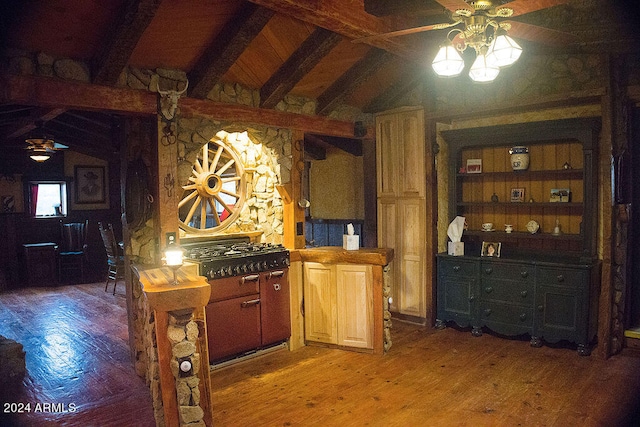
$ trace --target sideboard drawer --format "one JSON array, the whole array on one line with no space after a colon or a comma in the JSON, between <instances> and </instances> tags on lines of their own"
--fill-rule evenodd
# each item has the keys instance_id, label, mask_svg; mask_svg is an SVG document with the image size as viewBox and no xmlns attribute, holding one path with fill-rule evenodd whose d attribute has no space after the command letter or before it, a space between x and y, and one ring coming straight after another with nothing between
<instances>
[{"instance_id":1,"label":"sideboard drawer","mask_svg":"<svg viewBox=\"0 0 640 427\"><path fill-rule=\"evenodd\" d=\"M439 268L439 275L456 276L475 276L477 273L476 267L478 263L472 260L466 260L461 257L456 259L440 259Z\"/></svg>"},{"instance_id":2,"label":"sideboard drawer","mask_svg":"<svg viewBox=\"0 0 640 427\"><path fill-rule=\"evenodd\" d=\"M482 278L503 279L515 281L522 283L533 284L535 280L535 266L528 264L506 264L494 262L485 262L487 261L481 263L481 270Z\"/></svg>"},{"instance_id":3,"label":"sideboard drawer","mask_svg":"<svg viewBox=\"0 0 640 427\"><path fill-rule=\"evenodd\" d=\"M486 300L494 300L507 302L522 305L529 305L533 308L535 293L534 284L523 281L491 280L487 280L484 276L481 285L481 299Z\"/></svg>"},{"instance_id":4,"label":"sideboard drawer","mask_svg":"<svg viewBox=\"0 0 640 427\"><path fill-rule=\"evenodd\" d=\"M533 326L534 314L533 307L525 307L493 302L483 302L480 307L479 314L483 324L494 323L498 323L506 325L511 325L518 327L527 328L525 332L519 331L519 333L530 332ZM501 330L506 333L509 330Z\"/></svg>"},{"instance_id":5,"label":"sideboard drawer","mask_svg":"<svg viewBox=\"0 0 640 427\"><path fill-rule=\"evenodd\" d=\"M586 272L580 269L545 267L538 267L538 282L542 284L572 287L576 287L585 286L588 282L585 280L586 276Z\"/></svg>"}]
</instances>

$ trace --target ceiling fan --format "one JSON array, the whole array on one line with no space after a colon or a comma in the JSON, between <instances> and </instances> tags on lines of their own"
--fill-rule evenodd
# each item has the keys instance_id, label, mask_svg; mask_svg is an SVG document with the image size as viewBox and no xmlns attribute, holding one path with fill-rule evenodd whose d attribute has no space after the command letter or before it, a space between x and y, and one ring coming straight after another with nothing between
<instances>
[{"instance_id":1,"label":"ceiling fan","mask_svg":"<svg viewBox=\"0 0 640 427\"><path fill-rule=\"evenodd\" d=\"M35 133L24 141L27 143L26 149L30 151L29 157L37 162L43 162L49 159L54 152L63 149L67 149L68 146L54 141L52 137L48 136L43 129L43 124L39 123L36 127Z\"/></svg>"},{"instance_id":2,"label":"ceiling fan","mask_svg":"<svg viewBox=\"0 0 640 427\"><path fill-rule=\"evenodd\" d=\"M507 33L517 38L555 45L568 44L576 40L572 34L507 19L566 3L571 0L515 0L511 1L491 0L434 0L446 9L450 22L439 23L394 31L355 39L353 42L367 42L435 30L451 28L443 45L433 61L432 66L438 75L448 77L457 76L465 66L460 53L471 47L476 51L476 59L470 70L470 77L476 82L489 82L496 78L500 68L513 64L519 57L522 49Z\"/></svg>"}]
</instances>

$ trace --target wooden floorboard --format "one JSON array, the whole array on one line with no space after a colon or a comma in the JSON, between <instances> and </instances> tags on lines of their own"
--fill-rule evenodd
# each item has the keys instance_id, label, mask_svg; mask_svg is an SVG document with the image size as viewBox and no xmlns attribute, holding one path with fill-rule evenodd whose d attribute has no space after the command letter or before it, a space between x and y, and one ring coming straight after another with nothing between
<instances>
[{"instance_id":1,"label":"wooden floorboard","mask_svg":"<svg viewBox=\"0 0 640 427\"><path fill-rule=\"evenodd\" d=\"M279 351L212 372L214 419L216 426L590 426L639 426L640 360L637 353L623 354L604 361L594 357L580 357L573 348L531 348L526 340L508 340L487 334L473 338L469 332L448 328L441 331L422 326L394 321L393 346L387 355L381 356L310 346L293 352ZM76 404L75 413L31 413L0 419L0 426L150 426L154 424L149 392L143 380L136 376L129 360L125 300L123 295L106 292L102 283L56 287L28 288L0 293L0 334L21 342L27 352L28 375L23 387L9 390L3 402L55 403Z\"/></svg>"},{"instance_id":2,"label":"wooden floorboard","mask_svg":"<svg viewBox=\"0 0 640 427\"><path fill-rule=\"evenodd\" d=\"M26 288L0 293L0 334L23 344L26 355L27 374L22 387L1 387L2 404L0 418L0 426L155 426L149 390L143 379L137 376L129 359L126 307L122 282L115 297L111 292L104 292L104 283L51 287ZM31 412L19 414L5 412L7 403L31 403ZM74 412L58 412L59 409L69 410L74 406ZM37 404L42 411L36 413Z\"/></svg>"}]
</instances>

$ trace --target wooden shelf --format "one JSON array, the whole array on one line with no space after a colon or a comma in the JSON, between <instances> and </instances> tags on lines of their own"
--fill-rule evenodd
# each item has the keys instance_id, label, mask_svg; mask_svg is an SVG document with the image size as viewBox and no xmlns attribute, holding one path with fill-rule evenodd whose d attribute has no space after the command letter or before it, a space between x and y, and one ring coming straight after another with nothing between
<instances>
[{"instance_id":1,"label":"wooden shelf","mask_svg":"<svg viewBox=\"0 0 640 427\"><path fill-rule=\"evenodd\" d=\"M458 202L455 204L459 207L505 207L514 208L512 207L521 208L560 208L564 209L569 208L583 208L583 203L575 202Z\"/></svg>"},{"instance_id":2,"label":"wooden shelf","mask_svg":"<svg viewBox=\"0 0 640 427\"><path fill-rule=\"evenodd\" d=\"M581 179L583 176L583 169L556 169L554 170L518 171L484 172L478 174L462 173L455 174L458 178L469 179L492 178L490 179L501 178L517 178L526 177L532 179L544 180L547 179Z\"/></svg>"},{"instance_id":3,"label":"wooden shelf","mask_svg":"<svg viewBox=\"0 0 640 427\"><path fill-rule=\"evenodd\" d=\"M583 239L583 236L579 234L562 234L558 236L555 236L549 233L542 233L516 232L507 233L504 231L500 231L486 232L478 230L465 230L463 235L477 236L481 236L485 237L490 236L495 236L499 238L499 240L512 239L550 239L579 241Z\"/></svg>"}]
</instances>

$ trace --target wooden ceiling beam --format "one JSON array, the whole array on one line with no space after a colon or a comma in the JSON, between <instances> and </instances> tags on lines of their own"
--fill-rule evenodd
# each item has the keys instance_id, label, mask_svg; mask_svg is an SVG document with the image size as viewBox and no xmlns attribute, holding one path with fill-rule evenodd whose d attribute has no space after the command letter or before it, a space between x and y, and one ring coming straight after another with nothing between
<instances>
[{"instance_id":1,"label":"wooden ceiling beam","mask_svg":"<svg viewBox=\"0 0 640 427\"><path fill-rule=\"evenodd\" d=\"M366 113L374 113L387 110L398 106L397 102L420 83L426 80L424 71L416 67L409 67L399 76L393 84L369 102L362 110Z\"/></svg>"},{"instance_id":2,"label":"wooden ceiling beam","mask_svg":"<svg viewBox=\"0 0 640 427\"><path fill-rule=\"evenodd\" d=\"M191 97L204 99L222 77L231 67L249 45L262 30L274 14L272 10L248 3L240 9L238 14L228 21L216 39L205 51L199 60L188 74L189 82L189 93Z\"/></svg>"},{"instance_id":3,"label":"wooden ceiling beam","mask_svg":"<svg viewBox=\"0 0 640 427\"><path fill-rule=\"evenodd\" d=\"M305 134L304 139L304 148L305 160L309 159L316 160L326 160L326 150L323 146L324 142L319 138L313 135Z\"/></svg>"},{"instance_id":4,"label":"wooden ceiling beam","mask_svg":"<svg viewBox=\"0 0 640 427\"><path fill-rule=\"evenodd\" d=\"M7 139L11 139L18 138L27 134L37 128L39 122L46 122L55 118L66 111L66 108L50 108L46 109L38 109L32 112L31 116L26 122L22 122L17 128L8 134Z\"/></svg>"},{"instance_id":5,"label":"wooden ceiling beam","mask_svg":"<svg viewBox=\"0 0 640 427\"><path fill-rule=\"evenodd\" d=\"M94 85L80 82L64 81L34 76L0 75L0 105L15 104L56 107L62 106L71 109L75 109L120 112L126 114L157 115L157 94L145 91ZM355 127L353 122L252 107L238 104L229 104L185 97L178 101L183 116L202 116L214 119L300 130L311 133L354 138Z\"/></svg>"},{"instance_id":6,"label":"wooden ceiling beam","mask_svg":"<svg viewBox=\"0 0 640 427\"><path fill-rule=\"evenodd\" d=\"M383 19L376 17L365 12L361 2L338 0L306 1L293 0L248 0L254 3L266 7L274 11L331 31L350 39L354 39L388 32L396 30ZM392 39L379 39L367 43L371 45L388 51L405 58L412 58L416 55L404 45L401 41Z\"/></svg>"},{"instance_id":7,"label":"wooden ceiling beam","mask_svg":"<svg viewBox=\"0 0 640 427\"><path fill-rule=\"evenodd\" d=\"M322 143L333 146L346 152L354 156L358 156L359 157L363 155L362 141L358 139L337 137L334 136L305 134L305 143L308 138L311 142Z\"/></svg>"},{"instance_id":8,"label":"wooden ceiling beam","mask_svg":"<svg viewBox=\"0 0 640 427\"><path fill-rule=\"evenodd\" d=\"M130 58L141 37L157 12L162 0L129 0L123 9L123 13L118 17L114 26L114 30L109 33L111 37L105 42L100 51L92 60L93 78L93 83L104 85L111 85L115 84Z\"/></svg>"},{"instance_id":9,"label":"wooden ceiling beam","mask_svg":"<svg viewBox=\"0 0 640 427\"><path fill-rule=\"evenodd\" d=\"M391 54L385 51L374 48L364 57L343 74L326 90L317 98L317 114L328 114L359 86L369 78L373 73L377 71L382 64L391 58Z\"/></svg>"},{"instance_id":10,"label":"wooden ceiling beam","mask_svg":"<svg viewBox=\"0 0 640 427\"><path fill-rule=\"evenodd\" d=\"M364 10L370 14L379 17L400 14L414 14L428 12L428 13L437 12L442 12L445 8L434 0L408 0L400 1L378 0L364 0Z\"/></svg>"},{"instance_id":11,"label":"wooden ceiling beam","mask_svg":"<svg viewBox=\"0 0 640 427\"><path fill-rule=\"evenodd\" d=\"M321 28L317 28L287 60L271 77L262 87L260 91L261 108L274 108L296 84L309 72L342 40L341 36L328 30Z\"/></svg>"}]
</instances>

